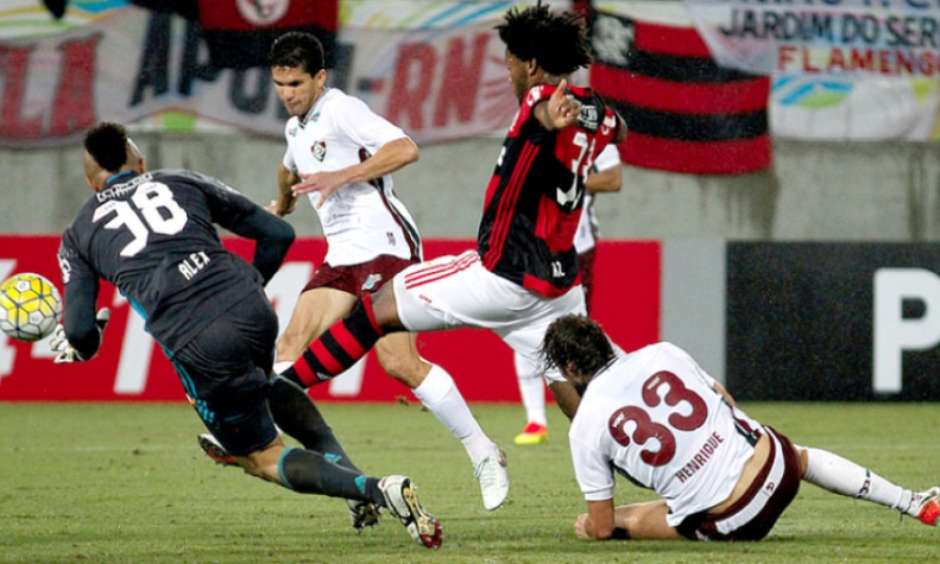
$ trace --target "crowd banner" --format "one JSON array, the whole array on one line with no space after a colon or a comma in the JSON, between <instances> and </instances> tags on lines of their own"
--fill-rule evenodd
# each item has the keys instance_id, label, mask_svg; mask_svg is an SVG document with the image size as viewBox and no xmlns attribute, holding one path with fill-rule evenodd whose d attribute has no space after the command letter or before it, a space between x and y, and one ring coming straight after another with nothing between
<instances>
[{"instance_id":1,"label":"crowd banner","mask_svg":"<svg viewBox=\"0 0 940 564\"><path fill-rule=\"evenodd\" d=\"M48 339L34 343L15 341L0 332L0 401L184 401L183 389L173 369L158 346L145 330L144 321L111 285L102 284L98 307L111 307L112 315L99 353L88 362L54 366ZM595 267L595 313L617 342L628 348L636 348L659 339L660 246L658 242L600 242ZM421 355L447 368L468 401L518 402L519 396L511 351L493 333L475 328L420 334L417 345ZM408 389L385 374L371 352L363 361L332 381L311 388L311 396L320 400L393 402L402 398L416 402ZM284 328L300 292L325 254L326 244L321 238L296 240L285 263L266 288ZM56 256L60 237L0 235L0 280L24 270L43 274L61 286ZM476 245L472 240L425 241L425 251L428 258L461 252ZM252 243L242 239L226 239L224 244L245 258L252 256Z\"/></svg>"},{"instance_id":2,"label":"crowd banner","mask_svg":"<svg viewBox=\"0 0 940 564\"><path fill-rule=\"evenodd\" d=\"M913 0L828 0L817 2L756 2L748 0L685 0L686 6L714 57L724 66L750 72L774 76L771 104L771 121L774 137L797 139L867 141L897 139L924 141L940 137L940 81L940 2Z\"/></svg>"},{"instance_id":3,"label":"crowd banner","mask_svg":"<svg viewBox=\"0 0 940 564\"><path fill-rule=\"evenodd\" d=\"M940 75L940 4L931 0L828 0L817 2L755 2L751 0L685 0L697 27L717 60L724 66L760 74L783 73L795 71L806 73L853 73L890 76L916 75L934 77Z\"/></svg>"},{"instance_id":4,"label":"crowd banner","mask_svg":"<svg viewBox=\"0 0 940 564\"><path fill-rule=\"evenodd\" d=\"M770 86L769 78L723 67L715 61L695 28L650 23L609 12L597 10L590 13L591 41L597 57L590 69L591 86L617 107L627 124L630 134L621 148L622 160L636 166L692 174L737 174L758 171L770 167L771 153L767 108Z\"/></svg>"},{"instance_id":5,"label":"crowd banner","mask_svg":"<svg viewBox=\"0 0 940 564\"><path fill-rule=\"evenodd\" d=\"M51 35L0 40L0 146L23 148L72 144L95 122L106 120L130 123L168 111L178 111L250 133L282 137L286 115L273 87L269 70L264 66L245 69L220 69L211 65L207 44L197 23L175 16L133 8L114 10L93 22ZM336 66L329 71L329 83L365 100L374 110L402 126L419 144L477 135L502 135L519 107L506 76L502 44L489 23L472 23L444 29L409 30L343 27L337 37Z\"/></svg>"}]
</instances>

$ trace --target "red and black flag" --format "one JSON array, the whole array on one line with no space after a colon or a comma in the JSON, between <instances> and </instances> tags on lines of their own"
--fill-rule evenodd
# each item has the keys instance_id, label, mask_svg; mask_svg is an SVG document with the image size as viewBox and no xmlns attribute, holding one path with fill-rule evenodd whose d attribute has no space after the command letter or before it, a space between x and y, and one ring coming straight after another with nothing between
<instances>
[{"instance_id":1,"label":"red and black flag","mask_svg":"<svg viewBox=\"0 0 940 564\"><path fill-rule=\"evenodd\" d=\"M335 52L335 39L338 22L338 0L199 0L199 19L205 40L208 45L213 66L221 68L248 68L266 65L268 52L271 44L279 35L291 31L313 32L323 44L328 67L332 67L332 57Z\"/></svg>"},{"instance_id":2,"label":"red and black flag","mask_svg":"<svg viewBox=\"0 0 940 564\"><path fill-rule=\"evenodd\" d=\"M202 35L209 49L211 65L216 68L246 69L267 65L267 56L271 45L278 36L289 31L300 31L312 33L319 38L324 48L327 68L333 68L336 51L336 33L338 26L338 0L130 0L133 4L157 12L177 14L191 21L199 21L202 28Z\"/></svg>"},{"instance_id":3,"label":"red and black flag","mask_svg":"<svg viewBox=\"0 0 940 564\"><path fill-rule=\"evenodd\" d=\"M712 58L706 45L694 28L648 23L601 11L592 11L589 18L595 61L590 70L591 87L620 112L628 126L628 137L621 149L623 161L637 166L694 174L737 174L765 169L771 164L771 143L769 135L767 106L770 89L769 78L720 67Z\"/></svg>"}]
</instances>

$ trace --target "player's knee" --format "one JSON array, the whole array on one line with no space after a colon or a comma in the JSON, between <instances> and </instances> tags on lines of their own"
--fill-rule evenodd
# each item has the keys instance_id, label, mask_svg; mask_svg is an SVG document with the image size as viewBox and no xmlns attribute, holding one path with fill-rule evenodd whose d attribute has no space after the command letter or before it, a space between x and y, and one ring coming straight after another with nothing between
<instances>
[{"instance_id":1,"label":"player's knee","mask_svg":"<svg viewBox=\"0 0 940 564\"><path fill-rule=\"evenodd\" d=\"M394 284L390 282L381 287L377 292L372 295L372 306L376 321L385 331L393 331L402 330L403 328L398 315L397 306L394 293Z\"/></svg>"}]
</instances>

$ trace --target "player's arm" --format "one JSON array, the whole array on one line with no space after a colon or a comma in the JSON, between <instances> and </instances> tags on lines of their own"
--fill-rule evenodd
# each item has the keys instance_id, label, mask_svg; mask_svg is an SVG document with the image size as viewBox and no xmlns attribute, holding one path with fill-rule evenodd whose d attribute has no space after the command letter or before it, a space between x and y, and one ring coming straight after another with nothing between
<instances>
[{"instance_id":1,"label":"player's arm","mask_svg":"<svg viewBox=\"0 0 940 564\"><path fill-rule=\"evenodd\" d=\"M736 403L734 399L727 390L720 382L714 381L712 387L713 390L724 399L724 401L733 407L736 407Z\"/></svg>"},{"instance_id":2,"label":"player's arm","mask_svg":"<svg viewBox=\"0 0 940 564\"><path fill-rule=\"evenodd\" d=\"M51 345L53 351L57 353L55 363L67 363L91 359L97 352L101 344L104 329L111 314L105 307L96 314L95 309L99 287L98 277L69 242L68 233L61 244L58 258L62 272L65 299L63 317L63 323L56 328Z\"/></svg>"},{"instance_id":3,"label":"player's arm","mask_svg":"<svg viewBox=\"0 0 940 564\"><path fill-rule=\"evenodd\" d=\"M213 222L236 234L256 241L253 265L263 277L264 283L268 282L281 265L295 237L293 227L281 218L271 214L247 198L217 179L196 173L190 173L197 186L206 194Z\"/></svg>"},{"instance_id":4,"label":"player's arm","mask_svg":"<svg viewBox=\"0 0 940 564\"><path fill-rule=\"evenodd\" d=\"M408 137L403 137L385 143L372 155L363 162L335 171L325 171L302 176L303 180L292 187L295 196L315 191L322 193L321 203L338 189L344 185L356 182L368 181L388 174L418 160L419 154L417 145Z\"/></svg>"},{"instance_id":5,"label":"player's arm","mask_svg":"<svg viewBox=\"0 0 940 564\"><path fill-rule=\"evenodd\" d=\"M585 188L588 193L617 192L621 189L622 183L622 170L619 165L614 167L589 174L585 181Z\"/></svg>"},{"instance_id":6,"label":"player's arm","mask_svg":"<svg viewBox=\"0 0 940 564\"><path fill-rule=\"evenodd\" d=\"M617 526L615 519L615 511L612 499L597 501L587 501L587 513L581 514L576 521L575 528L577 537L584 540L624 540L629 538L626 528Z\"/></svg>"},{"instance_id":7,"label":"player's arm","mask_svg":"<svg viewBox=\"0 0 940 564\"><path fill-rule=\"evenodd\" d=\"M222 226L236 234L256 241L253 265L261 274L265 284L271 279L280 267L295 237L294 230L290 224L259 207L254 205L253 209Z\"/></svg>"},{"instance_id":8,"label":"player's arm","mask_svg":"<svg viewBox=\"0 0 940 564\"><path fill-rule=\"evenodd\" d=\"M283 163L279 163L276 175L278 191L276 199L270 205L268 211L274 214L282 217L291 213L296 209L297 199L290 188L301 180L299 176L291 170L286 167Z\"/></svg>"},{"instance_id":9,"label":"player's arm","mask_svg":"<svg viewBox=\"0 0 940 564\"><path fill-rule=\"evenodd\" d=\"M545 129L550 130L561 129L575 123L580 113L581 105L578 101L567 96L564 91L567 85L567 80L562 80L548 99L537 103L533 110L533 114Z\"/></svg>"},{"instance_id":10,"label":"player's arm","mask_svg":"<svg viewBox=\"0 0 940 564\"><path fill-rule=\"evenodd\" d=\"M577 412L581 399L580 395L573 385L566 381L550 381L549 387L557 404L562 411L569 419L573 419Z\"/></svg>"}]
</instances>

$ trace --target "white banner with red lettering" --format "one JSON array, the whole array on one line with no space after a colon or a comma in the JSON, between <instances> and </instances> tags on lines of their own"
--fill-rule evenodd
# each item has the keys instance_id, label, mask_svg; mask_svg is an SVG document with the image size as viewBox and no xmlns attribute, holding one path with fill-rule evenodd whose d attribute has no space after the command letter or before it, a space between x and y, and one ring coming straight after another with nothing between
<instances>
[{"instance_id":1,"label":"white banner with red lettering","mask_svg":"<svg viewBox=\"0 0 940 564\"><path fill-rule=\"evenodd\" d=\"M94 22L52 35L0 40L0 146L22 147L73 143L91 124L103 120L131 123L155 114L173 110L257 134L282 136L286 115L276 95L268 69L220 70L208 66L208 53L195 23L174 16L152 13L134 7L116 10ZM503 134L517 107L502 61L503 46L490 23L445 29L412 30L343 28L338 37L337 67L330 72L332 84L366 100L374 110L401 126L420 143L484 134Z\"/></svg>"},{"instance_id":2,"label":"white banner with red lettering","mask_svg":"<svg viewBox=\"0 0 940 564\"><path fill-rule=\"evenodd\" d=\"M112 308L112 317L99 354L88 362L71 365L54 365L47 340L32 344L13 340L0 333L0 401L179 401L185 396L173 368L145 330L143 321L112 286L104 284L99 295L99 305ZM630 349L659 340L660 246L658 242L600 242L595 269L594 315L618 343ZM519 397L510 349L488 330L463 329L419 335L418 345L421 355L447 368L468 401L518 401ZM334 380L311 389L313 398L341 401L394 401L402 397L413 399L407 388L386 375L371 353L364 361ZM326 251L321 239L302 239L295 243L284 266L266 287L284 328L298 295ZM56 236L0 236L0 280L22 271L40 272L58 283L60 277L55 257L59 242ZM427 257L458 253L474 246L473 241L425 241ZM228 239L226 245L243 256L250 257L251 243L244 240Z\"/></svg>"},{"instance_id":3,"label":"white banner with red lettering","mask_svg":"<svg viewBox=\"0 0 940 564\"><path fill-rule=\"evenodd\" d=\"M751 0L685 0L686 6L714 58L724 67L774 76L771 106L771 127L775 137L828 140L874 140L901 139L922 141L940 138L940 23L940 3L933 0L827 0L819 2L755 2Z\"/></svg>"}]
</instances>

